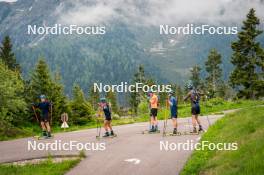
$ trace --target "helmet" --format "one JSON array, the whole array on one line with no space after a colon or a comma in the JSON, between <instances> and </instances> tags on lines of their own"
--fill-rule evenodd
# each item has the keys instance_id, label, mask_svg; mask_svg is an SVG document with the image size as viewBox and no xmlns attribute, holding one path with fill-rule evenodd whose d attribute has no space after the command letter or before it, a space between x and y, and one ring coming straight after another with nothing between
<instances>
[{"instance_id":1,"label":"helmet","mask_svg":"<svg viewBox=\"0 0 264 175\"><path fill-rule=\"evenodd\" d=\"M100 102L106 102L106 98L105 97L101 97L103 98L100 98Z\"/></svg>"},{"instance_id":2,"label":"helmet","mask_svg":"<svg viewBox=\"0 0 264 175\"><path fill-rule=\"evenodd\" d=\"M42 96L41 94L39 98L42 99L46 99L46 96L42 94Z\"/></svg>"},{"instance_id":3,"label":"helmet","mask_svg":"<svg viewBox=\"0 0 264 175\"><path fill-rule=\"evenodd\" d=\"M189 89L193 89L193 85L191 81L190 80L187 84L187 88Z\"/></svg>"},{"instance_id":4,"label":"helmet","mask_svg":"<svg viewBox=\"0 0 264 175\"><path fill-rule=\"evenodd\" d=\"M170 91L169 94L171 96L172 96L176 93L174 91Z\"/></svg>"}]
</instances>

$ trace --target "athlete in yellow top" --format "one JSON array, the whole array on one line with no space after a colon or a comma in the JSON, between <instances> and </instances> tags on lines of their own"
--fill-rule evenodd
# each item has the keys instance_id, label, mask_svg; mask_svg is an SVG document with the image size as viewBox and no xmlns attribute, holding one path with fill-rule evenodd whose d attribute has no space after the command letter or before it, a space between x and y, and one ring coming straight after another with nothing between
<instances>
[{"instance_id":1,"label":"athlete in yellow top","mask_svg":"<svg viewBox=\"0 0 264 175\"><path fill-rule=\"evenodd\" d=\"M158 98L156 94L152 92L149 93L150 98L149 100L151 109L150 113L151 121L151 128L150 132L154 132L158 131L158 122L157 118L158 108Z\"/></svg>"}]
</instances>

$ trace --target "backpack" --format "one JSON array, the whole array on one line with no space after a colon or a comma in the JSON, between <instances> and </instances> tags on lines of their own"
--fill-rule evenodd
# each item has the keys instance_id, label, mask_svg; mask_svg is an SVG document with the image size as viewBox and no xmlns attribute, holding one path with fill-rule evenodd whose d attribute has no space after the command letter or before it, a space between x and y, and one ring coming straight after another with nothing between
<instances>
[{"instance_id":1,"label":"backpack","mask_svg":"<svg viewBox=\"0 0 264 175\"><path fill-rule=\"evenodd\" d=\"M191 93L191 101L194 103L198 103L200 99L200 96L198 92L196 91L198 90L192 90Z\"/></svg>"}]
</instances>

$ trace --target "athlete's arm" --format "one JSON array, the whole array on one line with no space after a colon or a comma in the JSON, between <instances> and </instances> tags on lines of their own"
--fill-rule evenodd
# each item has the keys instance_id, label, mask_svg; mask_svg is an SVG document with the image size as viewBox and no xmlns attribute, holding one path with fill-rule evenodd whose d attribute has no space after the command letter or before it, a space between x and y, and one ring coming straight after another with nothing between
<instances>
[{"instance_id":1,"label":"athlete's arm","mask_svg":"<svg viewBox=\"0 0 264 175\"><path fill-rule=\"evenodd\" d=\"M191 97L191 93L189 92L186 97L185 96L183 100L185 101L189 98Z\"/></svg>"}]
</instances>

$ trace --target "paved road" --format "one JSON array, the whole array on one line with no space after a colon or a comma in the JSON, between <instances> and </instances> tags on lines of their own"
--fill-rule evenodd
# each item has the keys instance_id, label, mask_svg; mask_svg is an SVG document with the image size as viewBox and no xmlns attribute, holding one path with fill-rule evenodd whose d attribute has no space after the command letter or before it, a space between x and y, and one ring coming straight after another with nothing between
<instances>
[{"instance_id":1,"label":"paved road","mask_svg":"<svg viewBox=\"0 0 264 175\"><path fill-rule=\"evenodd\" d=\"M84 143L90 142L99 143L106 143L106 150L102 151L86 151L87 157L78 165L66 174L71 175L85 175L89 174L106 175L122 175L126 174L139 175L161 175L174 175L178 174L184 165L191 153L191 150L185 151L186 150L162 151L160 149L160 142L177 143L184 143L188 141L197 143L201 135L190 135L176 136L162 137L162 133L158 134L141 134L141 132L148 127L148 123L135 123L137 124L132 124L114 127L114 128L119 137L113 138L102 139L99 141L95 140L96 129L92 129L65 133L56 134L54 139L48 140L37 141L37 143L52 143L60 140L64 143L69 142L72 140ZM79 150L65 151L32 151L34 150L28 151L28 142L34 143L34 138L24 138L11 141L6 141L0 142L0 163L9 162L26 159L31 159L47 155L48 154L56 155L69 154L78 154ZM189 123L192 120L189 118L179 118L179 131L190 130ZM214 123L219 118L224 115L210 115L209 117L210 123ZM200 117L201 121L206 130L208 127L208 122L207 117ZM124 161L128 159L137 159L141 161L139 163ZM169 119L168 124L168 131L172 130L171 122ZM160 120L161 132L164 123Z\"/></svg>"}]
</instances>

